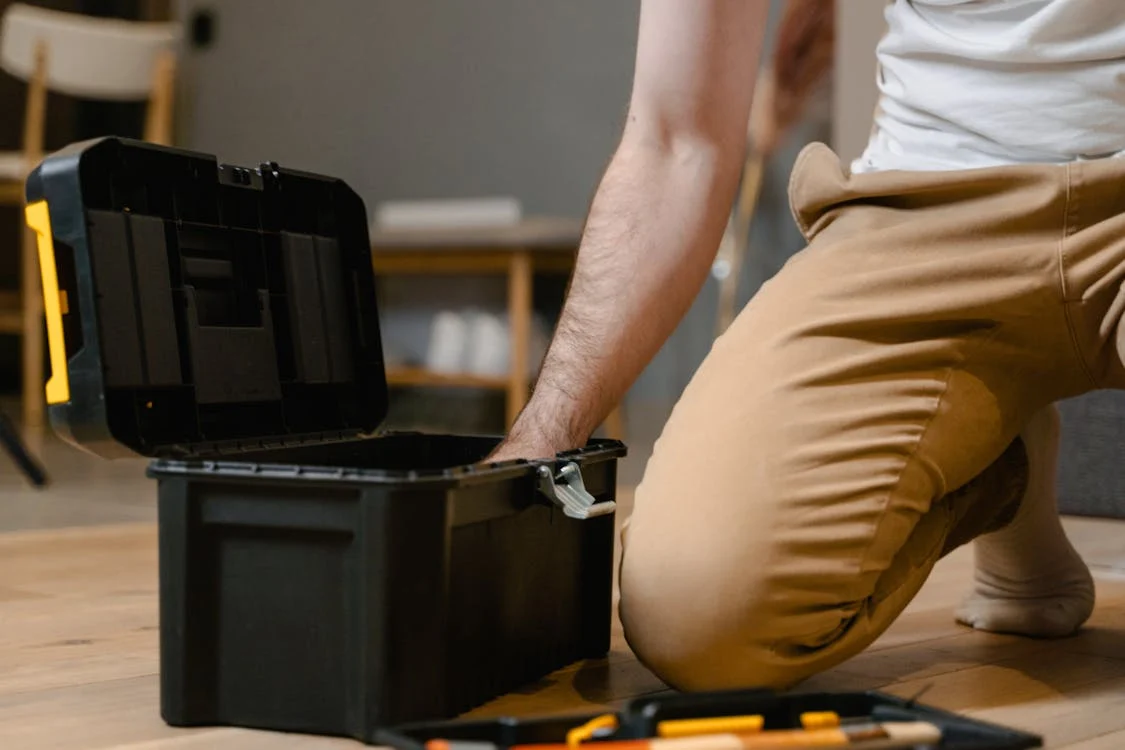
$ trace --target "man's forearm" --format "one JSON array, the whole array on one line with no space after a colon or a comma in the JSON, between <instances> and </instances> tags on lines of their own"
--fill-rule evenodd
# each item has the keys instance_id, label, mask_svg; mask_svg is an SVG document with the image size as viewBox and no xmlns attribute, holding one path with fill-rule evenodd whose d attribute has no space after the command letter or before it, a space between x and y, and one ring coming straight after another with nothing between
<instances>
[{"instance_id":1,"label":"man's forearm","mask_svg":"<svg viewBox=\"0 0 1125 750\"><path fill-rule=\"evenodd\" d=\"M630 137L628 132L605 174L592 205L566 303L531 400L511 432L510 440L562 450L581 445L629 388L681 320L703 284L718 245L738 179L739 154L707 142L653 143Z\"/></svg>"},{"instance_id":2,"label":"man's forearm","mask_svg":"<svg viewBox=\"0 0 1125 750\"><path fill-rule=\"evenodd\" d=\"M581 446L630 386L675 328L701 287L717 249L733 199L746 144L746 131L769 2L764 0L642 0L633 88L624 135L593 200L566 303L531 399L492 460L541 457Z\"/></svg>"}]
</instances>

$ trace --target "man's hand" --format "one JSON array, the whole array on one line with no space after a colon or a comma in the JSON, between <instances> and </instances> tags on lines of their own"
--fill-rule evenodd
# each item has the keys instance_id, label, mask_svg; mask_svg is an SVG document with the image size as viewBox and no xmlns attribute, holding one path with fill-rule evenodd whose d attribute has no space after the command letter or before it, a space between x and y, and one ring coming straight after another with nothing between
<instances>
[{"instance_id":1,"label":"man's hand","mask_svg":"<svg viewBox=\"0 0 1125 750\"><path fill-rule=\"evenodd\" d=\"M744 154L749 113L770 0L642 0L633 88L625 131L592 202L567 299L532 396L505 441L489 459L541 458L582 446L639 375L677 325L704 283L718 246L735 193Z\"/></svg>"}]
</instances>

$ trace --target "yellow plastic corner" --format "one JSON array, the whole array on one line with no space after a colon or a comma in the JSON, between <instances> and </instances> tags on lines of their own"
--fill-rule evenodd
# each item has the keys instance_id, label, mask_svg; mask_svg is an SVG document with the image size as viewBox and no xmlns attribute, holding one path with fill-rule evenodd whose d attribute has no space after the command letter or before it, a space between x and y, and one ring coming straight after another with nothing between
<instances>
[{"instance_id":1,"label":"yellow plastic corner","mask_svg":"<svg viewBox=\"0 0 1125 750\"><path fill-rule=\"evenodd\" d=\"M65 345L62 319L64 302L60 294L54 251L54 246L47 201L39 201L26 206L25 219L27 226L36 234L43 293L51 369L51 375L46 384L46 400L48 404L59 404L69 402L70 396Z\"/></svg>"}]
</instances>

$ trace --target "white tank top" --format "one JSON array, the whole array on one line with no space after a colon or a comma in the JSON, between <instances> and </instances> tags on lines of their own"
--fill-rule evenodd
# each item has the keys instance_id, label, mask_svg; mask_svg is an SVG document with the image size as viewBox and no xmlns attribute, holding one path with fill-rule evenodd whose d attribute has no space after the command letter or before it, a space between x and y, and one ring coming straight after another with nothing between
<instances>
[{"instance_id":1,"label":"white tank top","mask_svg":"<svg viewBox=\"0 0 1125 750\"><path fill-rule=\"evenodd\" d=\"M1035 162L1059 163L1125 153L1125 0L892 0L885 11L889 29L877 48L880 100L868 149L852 165L854 172L895 169L940 170Z\"/></svg>"}]
</instances>

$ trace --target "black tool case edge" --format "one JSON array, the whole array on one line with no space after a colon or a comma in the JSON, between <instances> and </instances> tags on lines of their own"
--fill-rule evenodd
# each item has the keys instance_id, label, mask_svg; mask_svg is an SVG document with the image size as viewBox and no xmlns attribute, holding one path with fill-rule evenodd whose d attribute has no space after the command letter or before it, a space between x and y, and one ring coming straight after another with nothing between
<instances>
[{"instance_id":1,"label":"black tool case edge","mask_svg":"<svg viewBox=\"0 0 1125 750\"><path fill-rule=\"evenodd\" d=\"M877 721L929 721L943 730L942 750L1027 750L1044 746L1040 736L939 709L879 691L840 692L777 693L768 690L752 689L679 694L669 693L632 699L615 715L618 727L596 733L588 743L595 746L600 742L653 738L657 736L657 724L663 720L755 715L764 715L766 729L799 728L801 714L808 712L836 712L843 720L867 718ZM430 740L485 742L502 749L518 745L566 743L568 732L596 718L600 714L575 714L529 718L504 717L463 720L409 723L392 728L380 737L385 744L425 743Z\"/></svg>"},{"instance_id":2,"label":"black tool case edge","mask_svg":"<svg viewBox=\"0 0 1125 750\"><path fill-rule=\"evenodd\" d=\"M208 155L114 137L71 145L40 163L27 180L28 225L38 234L52 372L46 391L52 426L67 442L104 458L146 456L158 485L161 604L161 703L164 720L177 726L227 725L339 735L370 741L376 728L413 719L449 717L515 688L575 659L604 655L609 648L616 459L626 454L622 442L601 439L550 460L480 465L498 438L378 432L388 399L362 200L340 181L266 164L253 170L219 163ZM238 419L263 410L238 401L258 383L232 381L228 374L194 367L191 356L207 331L200 297L177 277L189 260L202 281L218 278L228 287L242 277L207 247L210 241L278 241L245 206L250 193L281 189L308 196L321 213L311 218L274 210L270 222L306 221L289 241L323 265L330 256L354 275L346 314L322 310L331 295L323 294L315 315L345 321L352 359L305 352L293 378L300 392L318 399L317 408L298 410L298 424ZM521 588L511 573L520 566L547 591L557 583L570 604L557 618L572 630L555 643L557 653L537 657L526 604L504 615L531 663L504 662L474 674L442 660L438 625L420 624L410 633L386 609L409 613L414 602L448 610L451 590L464 598L470 574L457 569L486 559L510 590ZM289 585L315 599L298 578L278 580L289 550L300 549L314 564L342 564L323 535L352 535L358 547L347 560L351 601L336 617L333 643L311 615L302 620L222 598L240 575L240 591ZM246 656L269 640L270 617L304 626L308 639L329 638L339 670L331 674L298 659L273 666ZM150 417L167 395L196 377L209 380L208 405L197 391L187 401L200 413L162 423ZM518 549L525 533L539 534L543 553L558 555L564 566L553 579L530 547L514 557L492 550L498 542ZM386 453L373 468L330 459L338 454ZM311 372L337 377L335 391L300 380ZM152 279L171 279L174 305L160 298ZM199 200L201 189L222 192L219 209ZM192 241L192 258L173 256L173 244ZM429 464L415 466L402 456L433 453ZM280 308L260 295L262 318ZM229 226L222 209L241 206L233 222ZM109 265L101 251L109 246L120 257ZM234 674L221 674L224 662L242 664ZM420 528L446 530L408 540ZM574 601L577 578L589 589ZM232 602L245 622L230 622ZM414 570L422 583L403 583ZM524 602L536 592L514 591ZM183 308L200 317L185 322ZM293 212L306 210L289 196Z\"/></svg>"}]
</instances>

